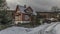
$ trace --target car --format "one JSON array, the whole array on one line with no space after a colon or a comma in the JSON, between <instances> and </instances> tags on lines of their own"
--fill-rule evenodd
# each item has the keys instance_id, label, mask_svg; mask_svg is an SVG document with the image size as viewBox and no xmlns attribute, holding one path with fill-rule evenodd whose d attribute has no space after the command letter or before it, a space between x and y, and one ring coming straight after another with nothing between
<instances>
[{"instance_id":1,"label":"car","mask_svg":"<svg viewBox=\"0 0 60 34\"><path fill-rule=\"evenodd\" d=\"M53 18L47 18L42 21L46 23L57 22L57 19Z\"/></svg>"}]
</instances>

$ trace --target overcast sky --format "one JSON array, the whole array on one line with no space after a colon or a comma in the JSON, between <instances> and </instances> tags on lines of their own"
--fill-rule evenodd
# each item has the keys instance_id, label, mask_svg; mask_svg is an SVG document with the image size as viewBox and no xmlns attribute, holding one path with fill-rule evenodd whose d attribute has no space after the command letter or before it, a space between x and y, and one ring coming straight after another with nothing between
<instances>
[{"instance_id":1,"label":"overcast sky","mask_svg":"<svg viewBox=\"0 0 60 34\"><path fill-rule=\"evenodd\" d=\"M39 8L47 10L50 10L52 6L56 6L60 7L60 0L7 0L7 3L10 8L16 8L14 7L18 4L21 5L25 5L25 4L29 6L30 4L30 6L36 8L34 9L39 9Z\"/></svg>"}]
</instances>

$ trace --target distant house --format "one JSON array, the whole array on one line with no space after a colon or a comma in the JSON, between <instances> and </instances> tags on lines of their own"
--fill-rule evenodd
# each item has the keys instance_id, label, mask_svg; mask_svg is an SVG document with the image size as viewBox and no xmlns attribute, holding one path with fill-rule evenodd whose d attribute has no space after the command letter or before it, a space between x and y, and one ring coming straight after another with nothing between
<instances>
[{"instance_id":1,"label":"distant house","mask_svg":"<svg viewBox=\"0 0 60 34\"><path fill-rule=\"evenodd\" d=\"M40 15L40 18L57 18L57 17L60 17L60 14L59 14L60 12L37 12L37 15ZM59 15L59 16L58 15Z\"/></svg>"},{"instance_id":2,"label":"distant house","mask_svg":"<svg viewBox=\"0 0 60 34\"><path fill-rule=\"evenodd\" d=\"M16 8L16 10L13 14L14 22L15 24L22 23L30 23L31 21L31 16L33 13L33 9L29 6L24 5L24 6L17 5Z\"/></svg>"}]
</instances>

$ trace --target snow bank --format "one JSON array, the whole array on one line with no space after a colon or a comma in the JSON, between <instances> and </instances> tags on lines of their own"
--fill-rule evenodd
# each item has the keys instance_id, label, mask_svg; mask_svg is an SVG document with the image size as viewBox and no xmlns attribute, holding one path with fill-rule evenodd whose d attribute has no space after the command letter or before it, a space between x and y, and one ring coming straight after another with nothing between
<instances>
[{"instance_id":1,"label":"snow bank","mask_svg":"<svg viewBox=\"0 0 60 34\"><path fill-rule=\"evenodd\" d=\"M56 23L54 23L41 25L35 28L28 28L20 27L16 27L14 26L1 31L0 30L0 34L60 34L60 23L58 22Z\"/></svg>"},{"instance_id":2,"label":"snow bank","mask_svg":"<svg viewBox=\"0 0 60 34\"><path fill-rule=\"evenodd\" d=\"M14 26L1 31L0 30L0 34L36 34L40 33L41 29L43 29L47 27L48 27L49 24L44 24L46 25L42 25L35 28L28 28L20 27L16 27Z\"/></svg>"},{"instance_id":3,"label":"snow bank","mask_svg":"<svg viewBox=\"0 0 60 34\"><path fill-rule=\"evenodd\" d=\"M52 22L52 24L48 24L40 25L40 26L33 29L33 31L27 33L30 34L43 34L44 30L48 27L53 24Z\"/></svg>"},{"instance_id":4,"label":"snow bank","mask_svg":"<svg viewBox=\"0 0 60 34\"><path fill-rule=\"evenodd\" d=\"M46 29L45 28L45 32L44 30L45 34L58 34L56 33L59 29L56 30L55 28L59 27L57 25L60 23L58 22L56 23L54 23L54 24L50 26Z\"/></svg>"},{"instance_id":5,"label":"snow bank","mask_svg":"<svg viewBox=\"0 0 60 34\"><path fill-rule=\"evenodd\" d=\"M54 34L60 34L60 24L56 25L54 29L53 28Z\"/></svg>"},{"instance_id":6,"label":"snow bank","mask_svg":"<svg viewBox=\"0 0 60 34\"><path fill-rule=\"evenodd\" d=\"M45 31L47 31L47 32L52 30L58 23L54 23L56 24L53 24L46 29Z\"/></svg>"},{"instance_id":7,"label":"snow bank","mask_svg":"<svg viewBox=\"0 0 60 34\"><path fill-rule=\"evenodd\" d=\"M0 31L0 34L26 34L26 31L24 31L28 28L18 27L12 27L8 28L4 30Z\"/></svg>"}]
</instances>

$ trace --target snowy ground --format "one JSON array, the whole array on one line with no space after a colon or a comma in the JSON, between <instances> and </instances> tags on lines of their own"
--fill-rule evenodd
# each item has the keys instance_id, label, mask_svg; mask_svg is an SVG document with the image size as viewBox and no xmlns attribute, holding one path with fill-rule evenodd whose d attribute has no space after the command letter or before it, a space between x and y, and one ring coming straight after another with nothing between
<instances>
[{"instance_id":1,"label":"snowy ground","mask_svg":"<svg viewBox=\"0 0 60 34\"><path fill-rule=\"evenodd\" d=\"M47 24L41 25L37 27L33 28L29 28L19 27L14 26L1 31L0 30L0 34L60 34L60 22L56 22L56 23Z\"/></svg>"}]
</instances>

